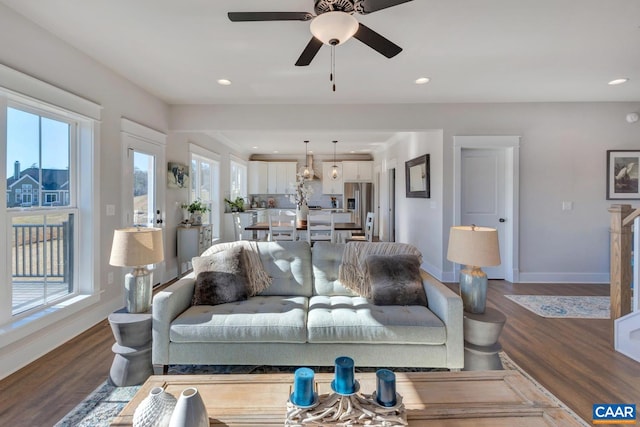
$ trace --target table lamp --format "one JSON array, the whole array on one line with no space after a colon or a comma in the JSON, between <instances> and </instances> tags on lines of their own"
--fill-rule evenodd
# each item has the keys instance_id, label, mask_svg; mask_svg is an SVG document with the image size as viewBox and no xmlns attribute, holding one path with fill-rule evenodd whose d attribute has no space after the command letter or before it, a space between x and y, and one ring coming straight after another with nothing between
<instances>
[{"instance_id":1,"label":"table lamp","mask_svg":"<svg viewBox=\"0 0 640 427\"><path fill-rule=\"evenodd\" d=\"M495 266L501 264L497 230L493 228L473 226L457 226L451 227L450 232L447 259L456 263L467 266L460 271L460 295L463 301L464 311L471 313L484 313L486 304L486 298L488 279L486 273L480 268L486 266Z\"/></svg>"},{"instance_id":2,"label":"table lamp","mask_svg":"<svg viewBox=\"0 0 640 427\"><path fill-rule=\"evenodd\" d=\"M147 269L147 265L158 263L164 260L162 229L156 228L133 227L115 230L110 259L110 265L124 267L133 267L133 271L125 275L125 286L127 310L131 313L141 313L146 312L151 308L152 293L151 272Z\"/></svg>"}]
</instances>

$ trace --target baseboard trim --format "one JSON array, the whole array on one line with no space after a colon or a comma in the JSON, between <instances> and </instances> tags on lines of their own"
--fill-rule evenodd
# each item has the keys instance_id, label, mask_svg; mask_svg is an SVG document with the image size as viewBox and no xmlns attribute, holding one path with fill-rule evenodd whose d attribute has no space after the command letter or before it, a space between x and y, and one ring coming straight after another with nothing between
<instances>
[{"instance_id":1,"label":"baseboard trim","mask_svg":"<svg viewBox=\"0 0 640 427\"><path fill-rule=\"evenodd\" d=\"M519 272L519 281L516 283L565 283L588 284L610 284L610 275L607 273L531 273Z\"/></svg>"}]
</instances>

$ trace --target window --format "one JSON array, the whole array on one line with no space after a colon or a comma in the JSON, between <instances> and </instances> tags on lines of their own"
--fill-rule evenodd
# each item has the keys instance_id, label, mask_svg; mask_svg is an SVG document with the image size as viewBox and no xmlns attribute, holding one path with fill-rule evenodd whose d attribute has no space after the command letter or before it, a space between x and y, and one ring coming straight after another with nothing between
<instances>
[{"instance_id":1,"label":"window","mask_svg":"<svg viewBox=\"0 0 640 427\"><path fill-rule=\"evenodd\" d=\"M56 193L46 193L45 196L45 204L50 206L55 204L57 202L58 198L58 194Z\"/></svg>"},{"instance_id":2,"label":"window","mask_svg":"<svg viewBox=\"0 0 640 427\"><path fill-rule=\"evenodd\" d=\"M238 197L247 198L247 165L242 161L232 156L230 160L230 200L234 200Z\"/></svg>"},{"instance_id":3,"label":"window","mask_svg":"<svg viewBox=\"0 0 640 427\"><path fill-rule=\"evenodd\" d=\"M216 154L203 149L191 143L190 149L191 153L191 187L190 202L199 199L211 209L203 218L203 223L213 225L213 237L220 237L220 210L220 175L219 171L220 167L219 156Z\"/></svg>"},{"instance_id":4,"label":"window","mask_svg":"<svg viewBox=\"0 0 640 427\"><path fill-rule=\"evenodd\" d=\"M97 178L99 170L95 131L101 119L102 106L6 67L0 67L0 78L4 83L0 90L0 175L4 182L0 187L0 199L5 199L5 206L0 208L0 274L4 279L0 283L0 349L36 333L42 328L55 327L62 321L99 302L100 276L100 229L93 213L98 211L99 184Z\"/></svg>"},{"instance_id":5,"label":"window","mask_svg":"<svg viewBox=\"0 0 640 427\"><path fill-rule=\"evenodd\" d=\"M6 109L7 126L6 147L7 171L12 171L5 182L8 194L15 191L15 198L8 197L7 210L9 220L11 261L12 314L15 315L37 307L49 304L57 299L76 293L74 281L74 222L79 210L71 203L72 197L63 197L68 203L58 209L53 207L59 193L68 193L70 176L75 173L73 156L77 123L67 118L58 117L47 111L40 111L26 106L12 105Z\"/></svg>"}]
</instances>

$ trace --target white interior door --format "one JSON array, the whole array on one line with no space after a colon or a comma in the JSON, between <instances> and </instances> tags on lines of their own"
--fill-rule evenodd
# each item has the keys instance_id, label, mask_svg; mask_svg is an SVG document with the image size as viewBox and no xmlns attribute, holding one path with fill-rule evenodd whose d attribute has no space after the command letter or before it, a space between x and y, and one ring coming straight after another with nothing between
<instances>
[{"instance_id":1,"label":"white interior door","mask_svg":"<svg viewBox=\"0 0 640 427\"><path fill-rule=\"evenodd\" d=\"M461 225L473 225L496 228L498 232L501 259L505 260L505 234L503 225L506 221L505 200L505 152L501 149L463 149L461 160ZM482 268L491 279L505 279L505 273L504 262L498 266Z\"/></svg>"},{"instance_id":2,"label":"white interior door","mask_svg":"<svg viewBox=\"0 0 640 427\"><path fill-rule=\"evenodd\" d=\"M123 227L135 226L164 228L165 218L165 192L166 178L164 144L149 138L145 133L156 132L136 124L135 133L122 131L123 153L123 174L122 223ZM153 272L154 285L165 281L165 262L155 265ZM162 240L167 241L166 237Z\"/></svg>"}]
</instances>

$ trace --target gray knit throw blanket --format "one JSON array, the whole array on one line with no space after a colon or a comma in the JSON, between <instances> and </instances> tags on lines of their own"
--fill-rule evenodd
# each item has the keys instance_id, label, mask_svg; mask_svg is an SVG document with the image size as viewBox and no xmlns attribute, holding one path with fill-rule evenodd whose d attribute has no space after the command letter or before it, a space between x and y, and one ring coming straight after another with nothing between
<instances>
[{"instance_id":1,"label":"gray knit throw blanket","mask_svg":"<svg viewBox=\"0 0 640 427\"><path fill-rule=\"evenodd\" d=\"M348 242L345 246L342 258L342 262L339 268L339 280L343 286L366 298L371 298L371 293L370 282L366 265L366 260L369 255L388 255L409 254L416 255L422 264L422 254L415 246L403 243L387 242Z\"/></svg>"},{"instance_id":2,"label":"gray knit throw blanket","mask_svg":"<svg viewBox=\"0 0 640 427\"><path fill-rule=\"evenodd\" d=\"M257 242L244 240L239 241L215 244L205 251L201 256L209 256L236 246L242 246L241 260L247 279L249 287L248 291L250 296L254 296L269 287L272 279L267 272L262 263L259 253Z\"/></svg>"}]
</instances>

